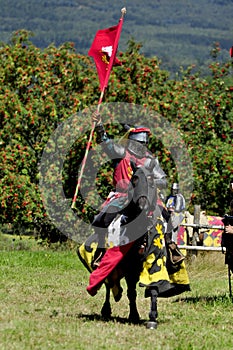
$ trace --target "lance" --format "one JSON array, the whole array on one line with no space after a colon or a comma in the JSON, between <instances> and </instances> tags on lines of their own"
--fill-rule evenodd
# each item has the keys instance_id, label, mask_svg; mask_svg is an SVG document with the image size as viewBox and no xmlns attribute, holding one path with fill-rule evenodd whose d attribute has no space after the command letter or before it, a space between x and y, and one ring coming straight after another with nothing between
<instances>
[{"instance_id":1,"label":"lance","mask_svg":"<svg viewBox=\"0 0 233 350\"><path fill-rule=\"evenodd\" d=\"M126 13L126 8L122 8L121 11L121 18L120 18L114 42L112 54L111 54L109 62L108 67L104 81L102 85L101 92L98 103L96 112L99 113L101 103L102 103L105 91L108 85L108 83L111 71L114 64L115 59L121 32L123 23L124 16ZM85 167L93 136L96 124L96 121L92 121L92 124L90 133L85 152L84 157L82 161L81 167L78 179L74 196L72 202L71 208L74 209L79 191L81 186L81 182Z\"/></svg>"},{"instance_id":2,"label":"lance","mask_svg":"<svg viewBox=\"0 0 233 350\"><path fill-rule=\"evenodd\" d=\"M181 223L180 226L195 228L202 229L200 228L205 229L211 229L224 230L224 226L220 225L216 225L200 224L191 224Z\"/></svg>"}]
</instances>

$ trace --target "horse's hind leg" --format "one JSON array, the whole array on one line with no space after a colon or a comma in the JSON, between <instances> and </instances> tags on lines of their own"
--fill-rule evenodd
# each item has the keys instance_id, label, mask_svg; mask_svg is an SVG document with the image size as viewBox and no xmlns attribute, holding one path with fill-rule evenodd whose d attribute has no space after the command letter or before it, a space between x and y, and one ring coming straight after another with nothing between
<instances>
[{"instance_id":1,"label":"horse's hind leg","mask_svg":"<svg viewBox=\"0 0 233 350\"><path fill-rule=\"evenodd\" d=\"M157 306L157 298L158 294L157 289L153 288L152 287L150 291L151 295L151 303L149 315L149 320L146 324L146 327L150 329L156 329L157 327L157 319L158 315Z\"/></svg>"},{"instance_id":2,"label":"horse's hind leg","mask_svg":"<svg viewBox=\"0 0 233 350\"><path fill-rule=\"evenodd\" d=\"M106 292L105 301L101 310L101 315L106 319L110 318L111 317L111 313L110 296L110 286L106 283L105 282Z\"/></svg>"}]
</instances>

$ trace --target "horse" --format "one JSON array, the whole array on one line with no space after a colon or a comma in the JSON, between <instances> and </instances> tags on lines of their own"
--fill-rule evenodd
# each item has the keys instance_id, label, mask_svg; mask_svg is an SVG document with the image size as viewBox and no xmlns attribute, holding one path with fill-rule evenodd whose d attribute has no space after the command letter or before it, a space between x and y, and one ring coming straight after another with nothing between
<instances>
[{"instance_id":1,"label":"horse","mask_svg":"<svg viewBox=\"0 0 233 350\"><path fill-rule=\"evenodd\" d=\"M112 291L115 301L118 302L121 298L123 290L120 284L120 279L125 278L127 287L127 295L129 302L129 313L128 320L132 323L140 323L140 318L136 303L137 293L136 287L138 282L141 287L145 287L145 297L150 297L150 301L149 319L146 323L146 327L152 329L157 328L157 320L158 316L157 305L157 297L167 297L179 294L186 290L190 290L188 276L183 262L177 266L173 266L166 251L167 248L164 240L166 225L163 211L167 209L160 202L158 196L158 192L153 171L148 167L143 166L137 167L132 164L133 172L128 192L128 204L113 220L109 227L107 240L110 246L105 251L98 267L93 266L93 262L98 254L98 237L93 235L77 249L77 253L84 266L91 272L89 290L90 294L94 296L103 283L105 284L106 290L105 300L101 310L101 315L107 319L111 317L110 292ZM186 283L181 285L177 284L174 276L180 272L185 275ZM96 289L90 288L91 283L94 283ZM105 271L105 275L101 273L101 267ZM116 245L112 246L113 240ZM171 275L173 278L171 282Z\"/></svg>"}]
</instances>

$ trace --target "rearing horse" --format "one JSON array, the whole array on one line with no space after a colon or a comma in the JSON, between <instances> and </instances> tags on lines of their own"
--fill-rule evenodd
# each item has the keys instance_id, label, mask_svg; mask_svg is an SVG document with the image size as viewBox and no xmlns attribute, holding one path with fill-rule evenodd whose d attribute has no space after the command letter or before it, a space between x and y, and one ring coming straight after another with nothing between
<instances>
[{"instance_id":1,"label":"rearing horse","mask_svg":"<svg viewBox=\"0 0 233 350\"><path fill-rule=\"evenodd\" d=\"M164 238L166 225L163 214L163 210L166 210L157 198L156 180L152 171L145 167L135 168L132 163L132 167L134 171L128 191L128 204L118 215L109 226L108 235L105 239L109 246L107 247L104 255L97 269L92 265L98 251L98 238L95 234L79 247L77 252L80 259L91 273L90 278L90 283L87 289L90 294L94 296L103 283L106 285L106 297L101 312L103 317L108 318L111 316L110 293L112 291L115 301L120 301L122 294L122 289L120 283L121 278L125 278L127 286L127 295L129 302L129 322L138 323L140 319L136 303L136 286L138 282L141 287L145 287L145 297L150 297L151 301L147 328L156 328L158 315L157 310L157 297L168 297L179 294L190 289L188 276L183 262L175 266L169 261L169 257L166 253L166 247ZM183 283L176 283L176 278L180 281L181 274Z\"/></svg>"}]
</instances>

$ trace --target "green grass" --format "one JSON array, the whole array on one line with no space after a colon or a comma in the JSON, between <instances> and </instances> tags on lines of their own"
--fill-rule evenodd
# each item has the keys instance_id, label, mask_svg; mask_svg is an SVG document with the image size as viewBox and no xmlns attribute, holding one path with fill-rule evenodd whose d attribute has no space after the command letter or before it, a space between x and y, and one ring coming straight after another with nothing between
<instances>
[{"instance_id":1,"label":"green grass","mask_svg":"<svg viewBox=\"0 0 233 350\"><path fill-rule=\"evenodd\" d=\"M161 349L165 350L192 349L219 349L224 350L233 348L232 302L229 296L227 273L227 269L224 263L224 257L220 252L199 253L195 259L188 259L187 264L191 282L192 291L181 296L168 299L159 299L158 303L159 323L157 330L147 330L144 325L127 324L128 306L124 281L123 280L124 294L120 303L112 302L113 308L112 319L107 322L99 316L105 293L103 287L95 297L90 297L86 291L89 275L77 258L74 247L68 250L42 248L31 241L30 248L14 246L0 241L0 349L40 350L47 349L87 350L104 349L112 350L121 349ZM142 320L148 320L149 300L144 298L143 289L138 287L138 307Z\"/></svg>"}]
</instances>

